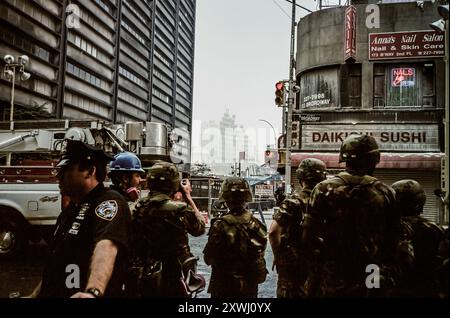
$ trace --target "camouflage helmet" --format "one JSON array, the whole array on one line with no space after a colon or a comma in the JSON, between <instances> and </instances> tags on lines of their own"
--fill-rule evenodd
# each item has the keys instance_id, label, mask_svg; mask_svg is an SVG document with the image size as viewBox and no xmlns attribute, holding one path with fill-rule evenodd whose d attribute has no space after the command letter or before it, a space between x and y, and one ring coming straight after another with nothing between
<instances>
[{"instance_id":1,"label":"camouflage helmet","mask_svg":"<svg viewBox=\"0 0 450 318\"><path fill-rule=\"evenodd\" d=\"M151 168L148 169L147 178L147 184L150 189L155 190L166 193L174 193L179 189L180 185L180 179L179 172L177 168L173 163L163 162L156 162Z\"/></svg>"},{"instance_id":2,"label":"camouflage helmet","mask_svg":"<svg viewBox=\"0 0 450 318\"><path fill-rule=\"evenodd\" d=\"M219 198L219 201L229 201L252 202L252 193L250 187L248 183L245 179L238 177L231 177L222 182Z\"/></svg>"},{"instance_id":3,"label":"camouflage helmet","mask_svg":"<svg viewBox=\"0 0 450 318\"><path fill-rule=\"evenodd\" d=\"M357 162L362 163L367 162L367 163L371 162L377 164L380 160L380 155L379 148L375 139L371 136L367 135L351 134L342 142L340 150L339 162L348 162L352 163Z\"/></svg>"},{"instance_id":4,"label":"camouflage helmet","mask_svg":"<svg viewBox=\"0 0 450 318\"><path fill-rule=\"evenodd\" d=\"M410 179L403 179L392 184L392 188L395 190L397 203L400 208L402 216L419 215L422 211L424 205L426 201L426 195L424 190L421 185L417 181Z\"/></svg>"},{"instance_id":5,"label":"camouflage helmet","mask_svg":"<svg viewBox=\"0 0 450 318\"><path fill-rule=\"evenodd\" d=\"M325 163L321 160L314 158L305 158L300 164L296 171L297 177L300 181L315 181L319 182L325 180L326 176L326 167Z\"/></svg>"}]
</instances>

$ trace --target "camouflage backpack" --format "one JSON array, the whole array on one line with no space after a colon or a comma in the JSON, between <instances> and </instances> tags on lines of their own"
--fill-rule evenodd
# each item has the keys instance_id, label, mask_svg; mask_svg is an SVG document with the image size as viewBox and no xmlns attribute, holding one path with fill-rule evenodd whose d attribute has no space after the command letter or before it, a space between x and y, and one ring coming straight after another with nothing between
<instances>
[{"instance_id":1,"label":"camouflage backpack","mask_svg":"<svg viewBox=\"0 0 450 318\"><path fill-rule=\"evenodd\" d=\"M160 210L163 205L171 204L170 200L166 199L159 201L154 201L145 199L138 202L134 212L131 225L130 250L130 258L128 270L128 288L129 294L133 297L150 297L157 296L158 290L161 288L163 273L168 267L168 262L172 263L177 261L174 249L178 242L177 237L184 234L184 230L182 226L180 218L176 216L177 210L182 205L173 204L168 208L173 208L173 213L168 215L156 215L151 211Z\"/></svg>"},{"instance_id":2,"label":"camouflage backpack","mask_svg":"<svg viewBox=\"0 0 450 318\"><path fill-rule=\"evenodd\" d=\"M376 178L368 175L362 176L354 176L344 172L335 176L344 181L345 185L334 190L341 193L336 198L343 201L336 203L338 208L336 221L338 226L343 232L336 238L339 246L340 253L343 251L352 251L347 255L340 255L348 260L353 259L352 263L354 266L379 262L380 258L385 256L380 255L380 251L384 251L387 246L393 247L397 239L396 235L398 230L396 222L397 218L393 211L385 209L390 207L394 198L386 187ZM388 252L396 252L392 250Z\"/></svg>"},{"instance_id":3,"label":"camouflage backpack","mask_svg":"<svg viewBox=\"0 0 450 318\"><path fill-rule=\"evenodd\" d=\"M247 275L248 272L259 283L264 282L267 274L266 264L264 257L265 250L267 243L267 232L266 227L249 213L238 216L227 214L217 219L212 220L211 228L213 228L215 222L220 222L221 233L210 233L211 240L205 249L205 259L209 256L215 259L216 263L224 266L228 266L231 272Z\"/></svg>"}]
</instances>

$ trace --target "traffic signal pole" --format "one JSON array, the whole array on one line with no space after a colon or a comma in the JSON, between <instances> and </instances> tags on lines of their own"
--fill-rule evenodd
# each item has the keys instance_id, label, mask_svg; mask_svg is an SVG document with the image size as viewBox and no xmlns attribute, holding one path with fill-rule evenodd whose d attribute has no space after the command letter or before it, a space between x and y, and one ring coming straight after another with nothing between
<instances>
[{"instance_id":1,"label":"traffic signal pole","mask_svg":"<svg viewBox=\"0 0 450 318\"><path fill-rule=\"evenodd\" d=\"M292 142L291 138L292 130L292 115L293 109L294 93L293 89L295 84L294 72L295 62L294 50L295 42L295 12L296 0L292 0L292 9L291 32L291 44L290 51L289 74L289 85L288 98L287 105L288 109L286 121L286 152L285 175L285 193L286 195L290 194L291 190L291 150Z\"/></svg>"}]
</instances>

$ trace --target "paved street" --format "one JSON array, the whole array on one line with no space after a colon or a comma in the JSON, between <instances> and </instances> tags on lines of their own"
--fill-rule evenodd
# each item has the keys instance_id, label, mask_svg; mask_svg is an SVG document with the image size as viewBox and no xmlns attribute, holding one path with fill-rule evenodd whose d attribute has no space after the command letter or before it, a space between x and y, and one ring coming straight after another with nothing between
<instances>
[{"instance_id":1,"label":"paved street","mask_svg":"<svg viewBox=\"0 0 450 318\"><path fill-rule=\"evenodd\" d=\"M7 298L12 291L20 291L22 295L29 294L40 280L40 276L44 265L46 254L45 246L39 245L32 245L24 256L14 260L0 261L0 298ZM266 260L269 273L265 282L259 287L259 297L263 297L268 298L275 297L276 293L276 273L271 271L271 267L273 256L269 243L266 252ZM205 276L208 284L210 275L210 267L205 264L202 256L202 252L207 240L207 234L200 237L190 237L190 242L193 254L200 257L198 269L199 273L201 273ZM264 217L268 225L270 225L273 210L264 212ZM210 296L204 291L197 296L200 298L206 298ZM255 213L255 216L259 217L259 213Z\"/></svg>"}]
</instances>

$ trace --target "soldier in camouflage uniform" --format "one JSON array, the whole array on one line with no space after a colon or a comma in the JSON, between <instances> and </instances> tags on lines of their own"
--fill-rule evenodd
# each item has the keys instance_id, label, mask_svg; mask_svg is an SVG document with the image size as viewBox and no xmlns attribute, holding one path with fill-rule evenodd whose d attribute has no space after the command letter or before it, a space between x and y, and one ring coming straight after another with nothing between
<instances>
[{"instance_id":1,"label":"soldier in camouflage uniform","mask_svg":"<svg viewBox=\"0 0 450 318\"><path fill-rule=\"evenodd\" d=\"M402 255L401 259L403 269L402 279L398 291L398 296L415 297L438 297L439 293L440 277L438 277L438 270L442 264L445 255L439 255L439 246L444 239L444 230L433 222L430 221L421 216L426 199L425 192L420 184L414 180L406 179L395 182L392 186L396 193L397 208L401 215L401 225L402 233L401 237Z\"/></svg>"},{"instance_id":2,"label":"soldier in camouflage uniform","mask_svg":"<svg viewBox=\"0 0 450 318\"><path fill-rule=\"evenodd\" d=\"M246 203L252 201L252 195L248 183L242 178L232 177L223 181L219 200L224 200L229 210L225 215L212 220L207 243L204 250L205 263L212 266L212 273L208 291L213 298L219 297L256 298L259 284L265 281L267 272L264 257L265 249L267 242L267 228L246 209Z\"/></svg>"},{"instance_id":3,"label":"soldier in camouflage uniform","mask_svg":"<svg viewBox=\"0 0 450 318\"><path fill-rule=\"evenodd\" d=\"M269 231L269 238L274 256L274 266L276 267L278 275L277 294L277 298L296 298L305 296L303 286L305 282L307 274L307 266L305 258L300 246L301 234L301 222L306 210L312 189L320 182L326 179L326 166L324 162L318 159L312 158L308 158L303 160L296 171L298 179L302 187L301 191L292 195L282 203L279 210L274 213L272 222Z\"/></svg>"},{"instance_id":4,"label":"soldier in camouflage uniform","mask_svg":"<svg viewBox=\"0 0 450 318\"><path fill-rule=\"evenodd\" d=\"M151 297L187 297L186 292L181 281L181 265L193 256L190 251L188 239L188 233L194 236L199 236L205 233L205 226L204 219L193 201L187 188L189 185L181 185L178 170L174 164L163 162L157 162L148 170L147 179L147 184L150 191L147 197L138 201L132 219L131 244L133 250L131 273L137 277L137 286L130 286L132 296ZM186 202L173 201L170 197L181 188Z\"/></svg>"},{"instance_id":5,"label":"soldier in camouflage uniform","mask_svg":"<svg viewBox=\"0 0 450 318\"><path fill-rule=\"evenodd\" d=\"M380 159L380 155L377 143L373 137L366 135L351 135L343 141L340 151L340 162L346 162L346 171L319 183L312 192L307 214L304 216L302 241L312 259L315 250L318 254L316 268L321 268L318 276L309 277L305 286L309 295L316 297L353 297L384 296L383 292L391 288L391 270L398 242L400 218L394 209L395 195L392 189L372 176L374 170ZM366 269L369 264L376 264L380 270L380 288L367 288L366 283L367 276ZM318 237L322 238L324 243L320 246L314 246L314 240Z\"/></svg>"}]
</instances>

